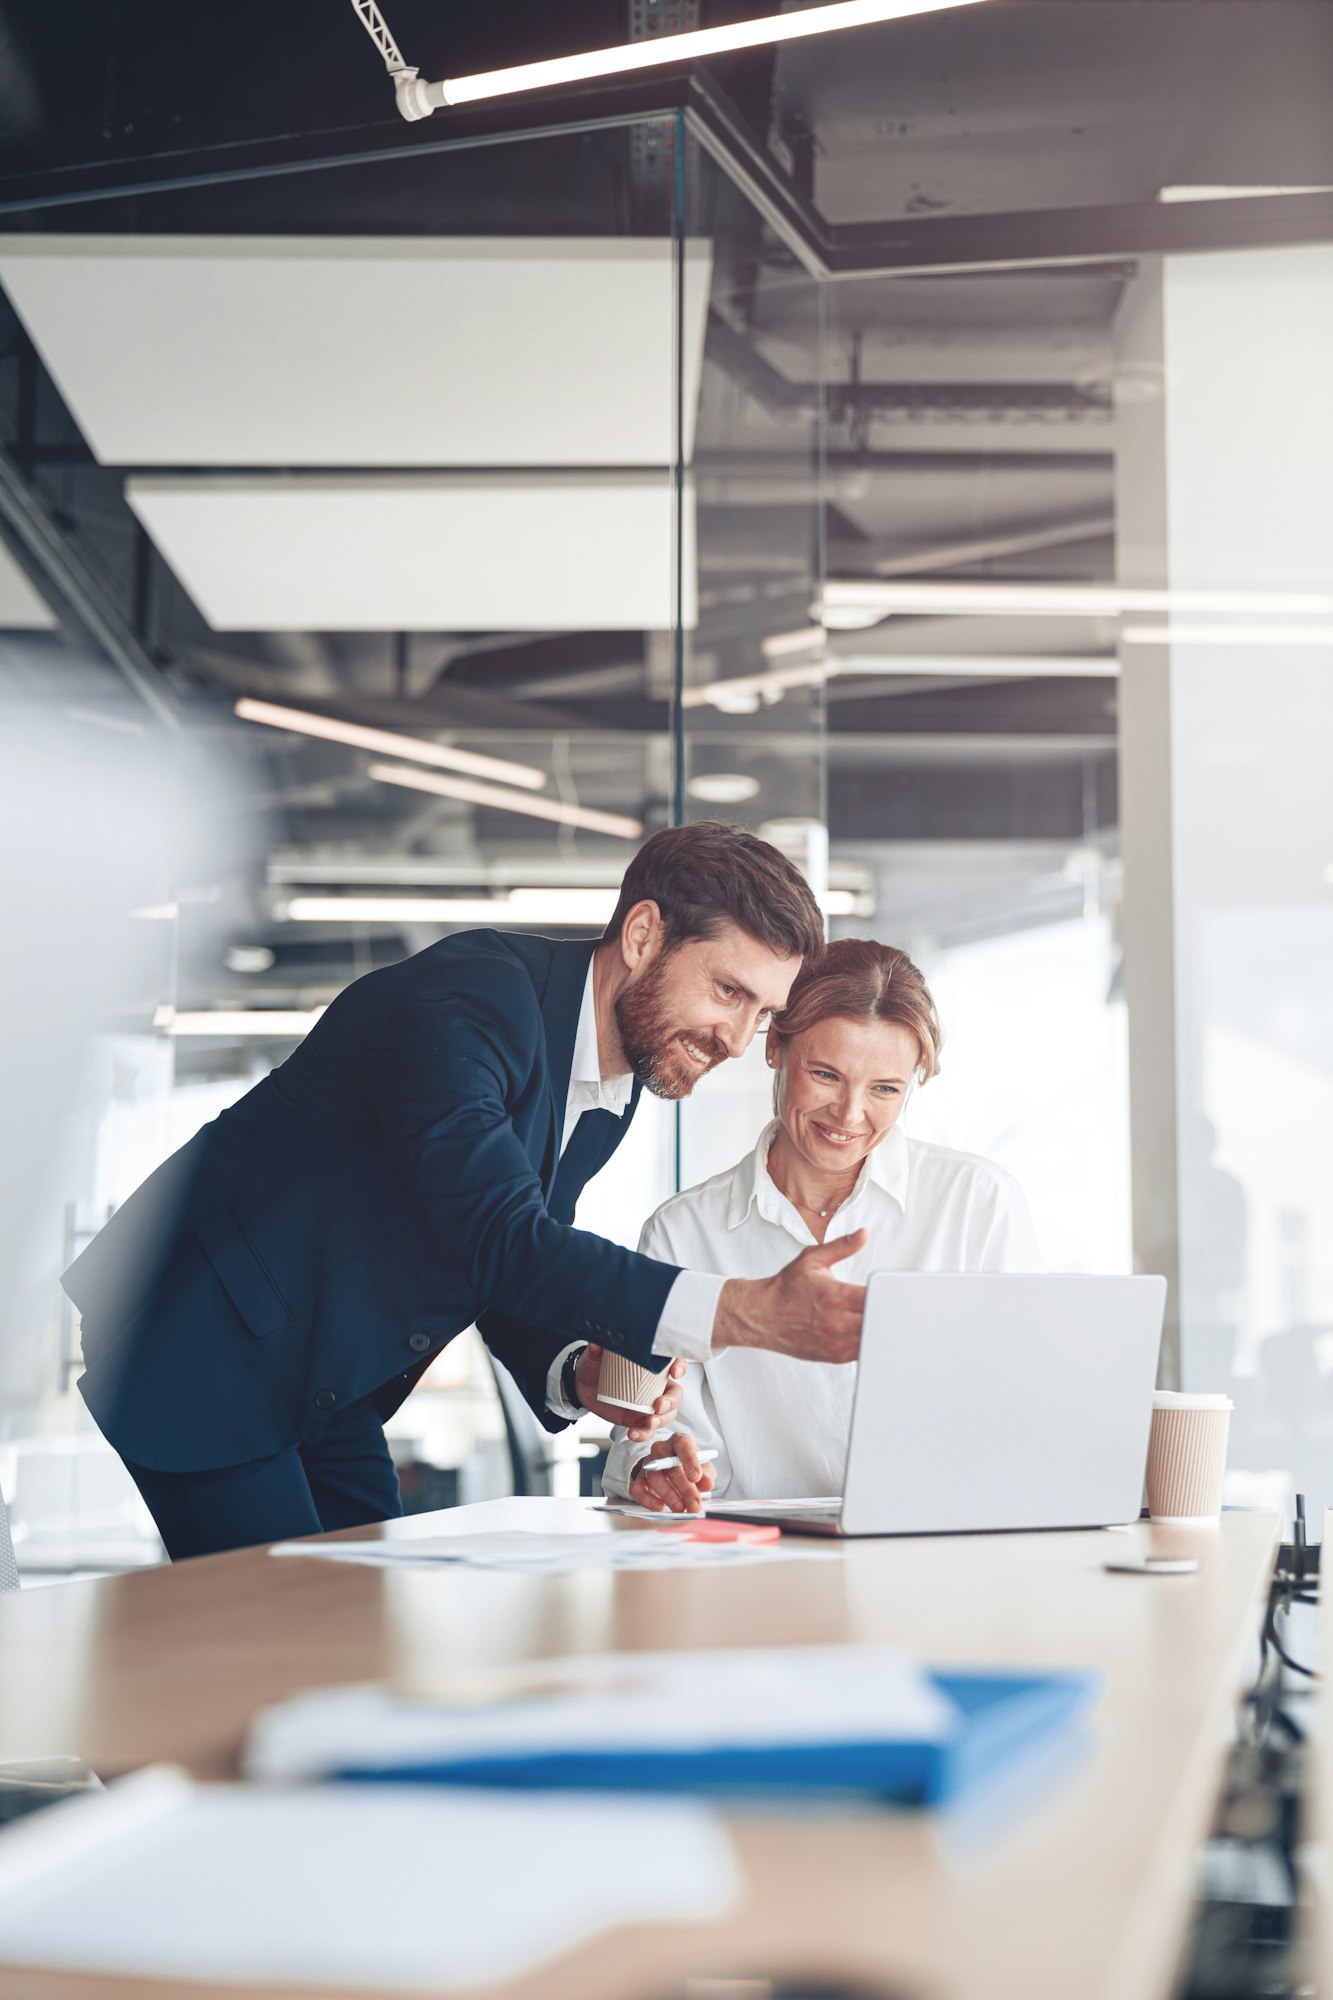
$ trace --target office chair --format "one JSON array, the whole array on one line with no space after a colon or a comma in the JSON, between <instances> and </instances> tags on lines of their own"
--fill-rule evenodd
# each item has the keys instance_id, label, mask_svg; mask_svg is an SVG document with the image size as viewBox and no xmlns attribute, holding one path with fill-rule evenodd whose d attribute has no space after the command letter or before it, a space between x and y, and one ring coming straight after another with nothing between
<instances>
[{"instance_id":1,"label":"office chair","mask_svg":"<svg viewBox=\"0 0 1333 2000\"><path fill-rule=\"evenodd\" d=\"M0 1590L16 1590L21 1586L11 1538L3 1492L0 1492Z\"/></svg>"},{"instance_id":2,"label":"office chair","mask_svg":"<svg viewBox=\"0 0 1333 2000\"><path fill-rule=\"evenodd\" d=\"M510 1459L514 1494L518 1496L551 1494L552 1436L543 1429L508 1370L486 1349L500 1401Z\"/></svg>"}]
</instances>

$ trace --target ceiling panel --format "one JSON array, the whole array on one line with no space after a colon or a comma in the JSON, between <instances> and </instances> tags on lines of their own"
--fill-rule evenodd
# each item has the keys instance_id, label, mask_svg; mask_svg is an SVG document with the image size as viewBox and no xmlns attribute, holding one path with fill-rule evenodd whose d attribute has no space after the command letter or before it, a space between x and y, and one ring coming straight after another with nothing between
<instances>
[{"instance_id":1,"label":"ceiling panel","mask_svg":"<svg viewBox=\"0 0 1333 2000\"><path fill-rule=\"evenodd\" d=\"M647 474L503 476L258 477L141 477L127 481L126 498L181 583L215 630L635 631L668 629L672 622L674 492L667 472ZM694 503L688 483L685 490L685 623L694 625Z\"/></svg>"},{"instance_id":2,"label":"ceiling panel","mask_svg":"<svg viewBox=\"0 0 1333 2000\"><path fill-rule=\"evenodd\" d=\"M672 245L656 239L409 239L0 236L0 279L97 457L106 463L130 466L524 466L668 464L674 451ZM686 450L691 450L711 272L710 246L692 241L687 254L685 369Z\"/></svg>"}]
</instances>

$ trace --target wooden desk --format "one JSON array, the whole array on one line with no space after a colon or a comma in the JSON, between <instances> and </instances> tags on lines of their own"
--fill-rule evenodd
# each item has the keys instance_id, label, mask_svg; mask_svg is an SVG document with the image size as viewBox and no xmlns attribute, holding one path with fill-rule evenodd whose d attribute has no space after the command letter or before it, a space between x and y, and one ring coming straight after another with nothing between
<instances>
[{"instance_id":1,"label":"wooden desk","mask_svg":"<svg viewBox=\"0 0 1333 2000\"><path fill-rule=\"evenodd\" d=\"M1279 1530L1274 1514L1228 1515L1219 1529L904 1539L821 1546L815 1558L764 1567L548 1578L473 1571L398 1572L281 1560L253 1550L156 1571L38 1590L0 1601L0 1757L76 1751L105 1774L170 1759L207 1778L231 1775L246 1725L258 1706L305 1687L370 1679L422 1680L441 1668L479 1668L570 1651L852 1641L897 1642L934 1664L1101 1667L1109 1686L1082 1752L1024 1794L947 1814L850 1813L737 1819L731 1824L749 1892L739 1909L718 1925L648 1928L572 1955L502 1992L505 2000L612 2000L682 1993L688 1978L813 1974L859 1980L899 2000L1167 2000L1187 1929L1193 1856L1209 1827L1234 1702L1250 1665ZM407 1534L478 1523L566 1525L584 1502L510 1501L399 1524ZM0 1971L3 2000L127 2000L127 1983ZM1182 1579L1107 1574L1101 1566L1112 1553L1136 1547L1201 1556L1202 1572ZM405 1882L427 1890L431 1860L405 1856Z\"/></svg>"}]
</instances>

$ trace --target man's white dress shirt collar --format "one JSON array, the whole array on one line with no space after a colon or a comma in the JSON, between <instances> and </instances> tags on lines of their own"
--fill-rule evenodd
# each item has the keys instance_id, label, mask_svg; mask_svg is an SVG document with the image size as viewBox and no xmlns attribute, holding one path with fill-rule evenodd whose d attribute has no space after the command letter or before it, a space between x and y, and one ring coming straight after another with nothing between
<instances>
[{"instance_id":1,"label":"man's white dress shirt collar","mask_svg":"<svg viewBox=\"0 0 1333 2000\"><path fill-rule=\"evenodd\" d=\"M593 966L590 962L581 1005L575 1040L561 1147L563 1153L583 1112L590 1109L603 1109L621 1118L629 1105L633 1088L633 1076L628 1073L607 1078L602 1077L597 1028Z\"/></svg>"}]
</instances>

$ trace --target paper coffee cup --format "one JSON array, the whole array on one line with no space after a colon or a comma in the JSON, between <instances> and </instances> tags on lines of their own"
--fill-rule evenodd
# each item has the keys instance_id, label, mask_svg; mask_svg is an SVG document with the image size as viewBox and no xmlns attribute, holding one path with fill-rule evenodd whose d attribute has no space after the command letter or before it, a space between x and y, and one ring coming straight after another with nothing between
<instances>
[{"instance_id":1,"label":"paper coffee cup","mask_svg":"<svg viewBox=\"0 0 1333 2000\"><path fill-rule=\"evenodd\" d=\"M602 1355L598 1385L598 1400L636 1413L651 1414L655 1400L665 1391L670 1369L669 1361L659 1372L653 1372L638 1365L612 1350L606 1349Z\"/></svg>"},{"instance_id":2,"label":"paper coffee cup","mask_svg":"<svg viewBox=\"0 0 1333 2000\"><path fill-rule=\"evenodd\" d=\"M1146 1477L1148 1508L1152 1519L1166 1525L1198 1526L1215 1524L1220 1516L1232 1400L1225 1395L1159 1391L1154 1394Z\"/></svg>"}]
</instances>

